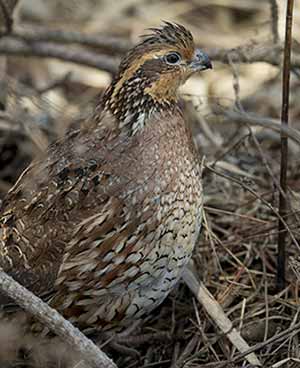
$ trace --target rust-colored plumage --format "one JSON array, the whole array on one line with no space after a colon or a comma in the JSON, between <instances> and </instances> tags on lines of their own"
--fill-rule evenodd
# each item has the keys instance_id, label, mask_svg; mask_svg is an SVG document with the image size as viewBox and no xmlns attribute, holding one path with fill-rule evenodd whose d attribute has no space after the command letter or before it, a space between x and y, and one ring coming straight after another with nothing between
<instances>
[{"instance_id":1,"label":"rust-colored plumage","mask_svg":"<svg viewBox=\"0 0 300 368\"><path fill-rule=\"evenodd\" d=\"M152 30L122 61L118 72L96 109L91 121L80 130L73 131L60 141L49 147L45 157L33 163L22 175L5 199L1 216L0 266L38 296L48 298L50 304L81 328L91 327L102 328L125 323L133 318L138 318L161 303L180 277L183 269L190 257L200 228L202 207L202 192L199 161L189 133L177 103L177 89L192 73L212 67L208 57L194 46L192 35L181 25L167 23L161 28Z\"/></svg>"}]
</instances>

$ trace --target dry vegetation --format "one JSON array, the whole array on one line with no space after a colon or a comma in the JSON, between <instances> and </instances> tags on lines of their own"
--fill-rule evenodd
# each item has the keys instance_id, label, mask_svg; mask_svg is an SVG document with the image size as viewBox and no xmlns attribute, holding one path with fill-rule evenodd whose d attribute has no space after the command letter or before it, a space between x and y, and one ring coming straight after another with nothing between
<instances>
[{"instance_id":1,"label":"dry vegetation","mask_svg":"<svg viewBox=\"0 0 300 368\"><path fill-rule=\"evenodd\" d=\"M0 193L2 198L29 162L53 140L64 133L71 123L80 124L81 119L88 114L95 98L107 85L123 53L147 27L159 25L162 19L183 23L191 29L198 45L208 51L214 61L214 70L188 82L183 91L185 111L192 124L200 155L205 155L204 185L206 198L204 228L193 258L198 275L220 305L235 327L254 350L264 367L300 367L299 331L299 287L300 277L299 246L300 174L299 166L300 140L297 132L290 130L288 178L289 214L285 220L288 230L286 286L281 292L276 289L276 263L278 228L278 205L280 158L280 136L278 129L281 107L281 74L285 8L285 1L277 1L257 0L124 0L120 1L102 0L77 1L73 0L22 0L14 15L13 33L0 39ZM174 368L227 367L245 367L249 365L207 314L183 282L172 293L164 303L133 332L116 342L104 346L119 368L162 367ZM43 340L24 334L22 322L15 325L2 325L0 335L0 367L79 367L78 359L61 343L48 337ZM300 129L300 3L295 1L293 59L290 94L290 121L294 129ZM2 13L3 32L8 26ZM28 58L31 54L42 58Z\"/></svg>"}]
</instances>

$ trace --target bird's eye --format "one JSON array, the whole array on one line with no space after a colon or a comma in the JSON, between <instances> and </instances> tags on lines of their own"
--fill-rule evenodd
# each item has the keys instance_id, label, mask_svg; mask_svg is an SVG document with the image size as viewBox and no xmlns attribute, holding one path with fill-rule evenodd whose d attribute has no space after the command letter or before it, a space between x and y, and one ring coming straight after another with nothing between
<instances>
[{"instance_id":1,"label":"bird's eye","mask_svg":"<svg viewBox=\"0 0 300 368\"><path fill-rule=\"evenodd\" d=\"M175 52L170 52L172 53L168 53L165 57L165 60L168 64L175 65L179 64L181 61L181 57L179 53Z\"/></svg>"}]
</instances>

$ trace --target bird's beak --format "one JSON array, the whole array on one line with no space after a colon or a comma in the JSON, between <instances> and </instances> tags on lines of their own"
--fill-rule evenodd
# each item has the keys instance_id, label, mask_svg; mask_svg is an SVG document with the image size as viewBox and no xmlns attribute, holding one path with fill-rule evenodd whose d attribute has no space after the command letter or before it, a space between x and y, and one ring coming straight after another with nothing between
<instances>
[{"instance_id":1,"label":"bird's beak","mask_svg":"<svg viewBox=\"0 0 300 368\"><path fill-rule=\"evenodd\" d=\"M195 52L194 57L191 63L190 64L191 69L195 72L196 72L208 69L213 69L212 64L207 54L201 50L200 49L196 49Z\"/></svg>"}]
</instances>

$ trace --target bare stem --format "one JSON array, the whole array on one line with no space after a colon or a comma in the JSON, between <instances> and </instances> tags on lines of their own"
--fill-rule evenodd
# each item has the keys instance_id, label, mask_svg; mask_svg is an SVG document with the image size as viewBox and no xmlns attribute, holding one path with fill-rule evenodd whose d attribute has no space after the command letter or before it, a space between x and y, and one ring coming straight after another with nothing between
<instances>
[{"instance_id":1,"label":"bare stem","mask_svg":"<svg viewBox=\"0 0 300 368\"><path fill-rule=\"evenodd\" d=\"M270 4L271 12L271 17L272 21L271 24L271 28L273 36L273 40L274 44L277 44L279 40L278 25L278 8L277 1L275 0L269 0Z\"/></svg>"},{"instance_id":2,"label":"bare stem","mask_svg":"<svg viewBox=\"0 0 300 368\"><path fill-rule=\"evenodd\" d=\"M6 31L5 29L5 34L7 34L11 33L13 24L13 19L7 7L7 4L2 0L0 0L0 6L1 12L4 20Z\"/></svg>"},{"instance_id":3,"label":"bare stem","mask_svg":"<svg viewBox=\"0 0 300 368\"><path fill-rule=\"evenodd\" d=\"M289 90L290 80L291 58L292 36L292 23L294 0L288 0L287 6L286 19L285 45L284 50L283 76L282 95L282 103L281 122L282 126L288 126L289 108ZM288 155L288 138L285 132L281 130L281 155L280 178L280 185L282 189L279 194L279 213L282 219L286 218L287 210L287 199L286 195L287 191L287 177ZM278 228L279 233L278 238L278 250L277 273L277 286L280 290L284 288L285 284L285 249L287 233L283 222L279 219Z\"/></svg>"}]
</instances>

